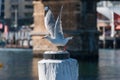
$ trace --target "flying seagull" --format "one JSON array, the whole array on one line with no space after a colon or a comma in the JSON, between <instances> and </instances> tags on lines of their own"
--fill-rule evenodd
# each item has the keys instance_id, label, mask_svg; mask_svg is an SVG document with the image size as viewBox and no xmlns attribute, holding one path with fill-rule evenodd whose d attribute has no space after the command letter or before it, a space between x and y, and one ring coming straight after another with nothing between
<instances>
[{"instance_id":1,"label":"flying seagull","mask_svg":"<svg viewBox=\"0 0 120 80\"><path fill-rule=\"evenodd\" d=\"M46 39L56 46L58 47L62 46L61 47L65 46L68 42L68 41L72 39L72 37L70 37L64 38L62 27L61 15L62 13L63 6L62 6L59 14L56 21L55 22L54 16L52 12L49 7L45 7L45 18L44 16L45 27L49 34L49 35L44 36L45 40Z\"/></svg>"}]
</instances>

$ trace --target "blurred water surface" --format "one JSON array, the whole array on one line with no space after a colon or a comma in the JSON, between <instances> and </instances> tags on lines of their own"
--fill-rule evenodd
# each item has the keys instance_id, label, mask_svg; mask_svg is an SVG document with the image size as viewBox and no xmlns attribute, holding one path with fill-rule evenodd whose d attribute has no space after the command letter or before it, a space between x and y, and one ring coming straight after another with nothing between
<instances>
[{"instance_id":1,"label":"blurred water surface","mask_svg":"<svg viewBox=\"0 0 120 80\"><path fill-rule=\"evenodd\" d=\"M37 62L42 59L38 58L34 58L31 49L0 49L0 80L39 80L38 77L38 67ZM99 61L97 62L88 61L82 62L84 61L79 61L79 80L120 80L120 50L106 49L100 49L99 52Z\"/></svg>"}]
</instances>

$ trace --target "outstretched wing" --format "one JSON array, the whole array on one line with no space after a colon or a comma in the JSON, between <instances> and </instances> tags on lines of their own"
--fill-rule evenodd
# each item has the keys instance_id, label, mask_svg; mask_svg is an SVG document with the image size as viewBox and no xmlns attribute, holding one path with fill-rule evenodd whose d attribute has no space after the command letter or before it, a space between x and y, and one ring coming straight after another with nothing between
<instances>
[{"instance_id":1,"label":"outstretched wing","mask_svg":"<svg viewBox=\"0 0 120 80\"><path fill-rule=\"evenodd\" d=\"M61 16L63 7L62 5L59 16L58 17L55 24L55 30L53 31L55 31L54 35L56 35L53 37L58 38L64 38L63 34L62 25Z\"/></svg>"},{"instance_id":2,"label":"outstretched wing","mask_svg":"<svg viewBox=\"0 0 120 80\"><path fill-rule=\"evenodd\" d=\"M46 29L49 33L52 38L54 36L54 32L55 20L52 12L49 8L48 11L46 13L44 20Z\"/></svg>"}]
</instances>

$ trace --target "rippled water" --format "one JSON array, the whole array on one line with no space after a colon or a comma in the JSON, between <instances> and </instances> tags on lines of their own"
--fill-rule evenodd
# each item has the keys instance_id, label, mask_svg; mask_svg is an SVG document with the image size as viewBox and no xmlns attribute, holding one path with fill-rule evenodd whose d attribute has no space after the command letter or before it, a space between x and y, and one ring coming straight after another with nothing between
<instances>
[{"instance_id":1,"label":"rippled water","mask_svg":"<svg viewBox=\"0 0 120 80\"><path fill-rule=\"evenodd\" d=\"M7 49L0 49L0 80L39 80L38 77L38 73L37 71L38 67L37 62L42 59L39 58L33 58L32 50L27 49L25 50L19 49L10 50L12 49L5 50ZM99 50L99 61L97 62L83 62L79 61L79 80L120 80L120 50L103 49ZM15 52L13 51L15 50Z\"/></svg>"},{"instance_id":2,"label":"rippled water","mask_svg":"<svg viewBox=\"0 0 120 80\"><path fill-rule=\"evenodd\" d=\"M31 50L25 49L27 50L21 49L0 49L0 66L1 64L0 69L0 80L33 80L32 76L31 78L32 74L32 60L33 62L32 57L32 55Z\"/></svg>"},{"instance_id":3,"label":"rippled water","mask_svg":"<svg viewBox=\"0 0 120 80\"><path fill-rule=\"evenodd\" d=\"M99 75L98 73L99 80L120 80L120 50L111 50L107 49L109 50L101 50L99 55L100 55L99 63L98 66L99 64L98 69L98 71Z\"/></svg>"}]
</instances>

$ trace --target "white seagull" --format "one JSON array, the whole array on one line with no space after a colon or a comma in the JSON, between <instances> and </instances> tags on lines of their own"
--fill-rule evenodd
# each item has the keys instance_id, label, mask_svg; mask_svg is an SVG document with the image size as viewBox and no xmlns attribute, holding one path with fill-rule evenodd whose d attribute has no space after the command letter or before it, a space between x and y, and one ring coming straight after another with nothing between
<instances>
[{"instance_id":1,"label":"white seagull","mask_svg":"<svg viewBox=\"0 0 120 80\"><path fill-rule=\"evenodd\" d=\"M68 42L68 41L72 39L72 37L70 37L64 38L62 27L61 16L62 11L63 7L64 6L62 6L59 14L56 21L55 22L54 16L52 12L49 7L45 7L45 16L44 20L46 29L48 31L49 35L44 36L44 38L51 42L53 44L58 47L62 47L66 45Z\"/></svg>"}]
</instances>

